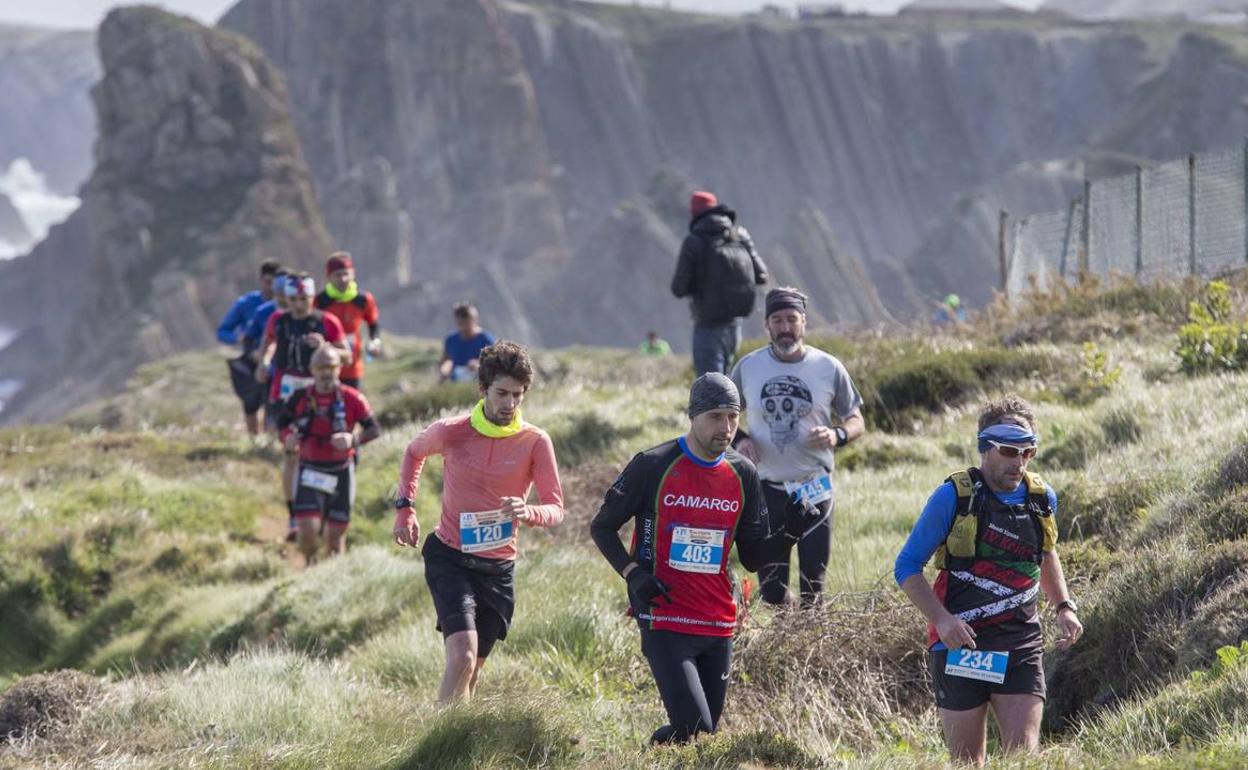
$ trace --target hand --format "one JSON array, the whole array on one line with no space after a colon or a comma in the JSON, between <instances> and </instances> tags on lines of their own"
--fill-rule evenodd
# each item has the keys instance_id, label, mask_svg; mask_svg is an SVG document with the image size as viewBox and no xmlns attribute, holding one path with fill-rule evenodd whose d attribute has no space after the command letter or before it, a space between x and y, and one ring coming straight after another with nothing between
<instances>
[{"instance_id":1,"label":"hand","mask_svg":"<svg viewBox=\"0 0 1248 770\"><path fill-rule=\"evenodd\" d=\"M383 351L382 340L379 338L371 338L366 348L367 353L375 357L382 357Z\"/></svg>"},{"instance_id":2,"label":"hand","mask_svg":"<svg viewBox=\"0 0 1248 770\"><path fill-rule=\"evenodd\" d=\"M531 518L524 500L518 497L503 497L500 506L502 513L517 521L525 523L529 523Z\"/></svg>"},{"instance_id":3,"label":"hand","mask_svg":"<svg viewBox=\"0 0 1248 770\"><path fill-rule=\"evenodd\" d=\"M951 650L963 648L976 649L976 645L974 641L976 634L969 624L952 614L946 612L944 616L935 623L936 631L941 641Z\"/></svg>"},{"instance_id":4,"label":"hand","mask_svg":"<svg viewBox=\"0 0 1248 770\"><path fill-rule=\"evenodd\" d=\"M736 446L736 451L757 465L758 459L758 455L756 446L752 438L746 437L740 440Z\"/></svg>"},{"instance_id":5,"label":"hand","mask_svg":"<svg viewBox=\"0 0 1248 770\"><path fill-rule=\"evenodd\" d=\"M325 337L318 332L311 332L303 335L303 343L310 347L317 348L325 344Z\"/></svg>"},{"instance_id":6,"label":"hand","mask_svg":"<svg viewBox=\"0 0 1248 770\"><path fill-rule=\"evenodd\" d=\"M471 359L467 364L468 369L473 372L477 372L479 369L480 363L479 359Z\"/></svg>"},{"instance_id":7,"label":"hand","mask_svg":"<svg viewBox=\"0 0 1248 770\"><path fill-rule=\"evenodd\" d=\"M269 377L269 368L263 361L259 361L254 375L257 382L261 384L267 384Z\"/></svg>"},{"instance_id":8,"label":"hand","mask_svg":"<svg viewBox=\"0 0 1248 770\"><path fill-rule=\"evenodd\" d=\"M395 541L398 545L416 547L419 541L420 527L413 509L409 507L397 509L393 532Z\"/></svg>"},{"instance_id":9,"label":"hand","mask_svg":"<svg viewBox=\"0 0 1248 770\"><path fill-rule=\"evenodd\" d=\"M287 452L295 453L299 448L300 440L298 434L293 430L284 437L283 444Z\"/></svg>"},{"instance_id":10,"label":"hand","mask_svg":"<svg viewBox=\"0 0 1248 770\"><path fill-rule=\"evenodd\" d=\"M794 506L790 506L787 511L784 526L787 535L794 540L800 540L806 533L819 524L826 514L816 505L804 502L799 502Z\"/></svg>"},{"instance_id":11,"label":"hand","mask_svg":"<svg viewBox=\"0 0 1248 770\"><path fill-rule=\"evenodd\" d=\"M808 446L812 449L818 450L835 449L837 445L837 436L834 430L825 426L815 426L810 429L807 439Z\"/></svg>"},{"instance_id":12,"label":"hand","mask_svg":"<svg viewBox=\"0 0 1248 770\"><path fill-rule=\"evenodd\" d=\"M1060 650L1066 650L1076 643L1083 634L1083 627L1074 610L1065 607L1058 611L1056 619L1061 635L1055 643L1056 648Z\"/></svg>"},{"instance_id":13,"label":"hand","mask_svg":"<svg viewBox=\"0 0 1248 770\"><path fill-rule=\"evenodd\" d=\"M355 437L353 433L347 432L339 432L333 434L330 438L330 444L336 451L344 452L352 448L355 442Z\"/></svg>"},{"instance_id":14,"label":"hand","mask_svg":"<svg viewBox=\"0 0 1248 770\"><path fill-rule=\"evenodd\" d=\"M628 575L627 580L629 601L635 615L647 611L657 604L658 597L663 597L670 603L671 599L666 585L651 573L640 567L636 567Z\"/></svg>"}]
</instances>

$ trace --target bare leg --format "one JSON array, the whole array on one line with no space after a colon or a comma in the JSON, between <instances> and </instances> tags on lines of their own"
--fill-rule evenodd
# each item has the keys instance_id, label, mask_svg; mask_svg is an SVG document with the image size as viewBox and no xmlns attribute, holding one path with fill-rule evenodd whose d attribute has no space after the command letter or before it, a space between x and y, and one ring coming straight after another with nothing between
<instances>
[{"instance_id":1,"label":"bare leg","mask_svg":"<svg viewBox=\"0 0 1248 770\"><path fill-rule=\"evenodd\" d=\"M992 707L1000 729L1003 748L1007 751L1020 750L1024 752L1035 752L1038 748L1041 722L1044 702L1040 696L1028 694L998 694L992 696Z\"/></svg>"},{"instance_id":2,"label":"bare leg","mask_svg":"<svg viewBox=\"0 0 1248 770\"><path fill-rule=\"evenodd\" d=\"M471 677L469 688L469 696L474 695L482 669L487 659L478 657Z\"/></svg>"},{"instance_id":3,"label":"bare leg","mask_svg":"<svg viewBox=\"0 0 1248 770\"><path fill-rule=\"evenodd\" d=\"M451 634L443 641L446 655L446 666L439 691L438 702L444 705L470 697L473 681L478 668L477 647L477 634L475 630L467 630Z\"/></svg>"},{"instance_id":4,"label":"bare leg","mask_svg":"<svg viewBox=\"0 0 1248 770\"><path fill-rule=\"evenodd\" d=\"M943 725L946 742L952 759L958 763L967 763L979 766L984 764L986 752L986 732L988 703L976 708L960 711L938 709Z\"/></svg>"},{"instance_id":5,"label":"bare leg","mask_svg":"<svg viewBox=\"0 0 1248 770\"><path fill-rule=\"evenodd\" d=\"M326 550L328 556L342 555L346 551L346 526L330 522L326 527Z\"/></svg>"},{"instance_id":6,"label":"bare leg","mask_svg":"<svg viewBox=\"0 0 1248 770\"><path fill-rule=\"evenodd\" d=\"M319 544L319 517L309 516L297 519L297 543L300 551L304 556L306 566L311 566L316 563Z\"/></svg>"},{"instance_id":7,"label":"bare leg","mask_svg":"<svg viewBox=\"0 0 1248 770\"><path fill-rule=\"evenodd\" d=\"M254 436L259 434L261 421L258 413L245 414L244 416L247 429L249 434Z\"/></svg>"}]
</instances>

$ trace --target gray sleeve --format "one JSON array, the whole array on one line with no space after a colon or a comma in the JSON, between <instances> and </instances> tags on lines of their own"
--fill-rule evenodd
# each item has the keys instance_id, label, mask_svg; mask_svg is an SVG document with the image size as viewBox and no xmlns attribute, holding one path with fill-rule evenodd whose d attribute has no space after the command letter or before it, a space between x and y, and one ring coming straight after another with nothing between
<instances>
[{"instance_id":1,"label":"gray sleeve","mask_svg":"<svg viewBox=\"0 0 1248 770\"><path fill-rule=\"evenodd\" d=\"M862 398L852 381L846 367L837 359L832 357L831 388L832 392L831 407L830 411L842 420L847 418L862 405Z\"/></svg>"},{"instance_id":2,"label":"gray sleeve","mask_svg":"<svg viewBox=\"0 0 1248 770\"><path fill-rule=\"evenodd\" d=\"M743 410L747 405L743 385L743 377L741 371L742 363L744 359L739 359L735 364L730 374L730 378L737 389Z\"/></svg>"}]
</instances>

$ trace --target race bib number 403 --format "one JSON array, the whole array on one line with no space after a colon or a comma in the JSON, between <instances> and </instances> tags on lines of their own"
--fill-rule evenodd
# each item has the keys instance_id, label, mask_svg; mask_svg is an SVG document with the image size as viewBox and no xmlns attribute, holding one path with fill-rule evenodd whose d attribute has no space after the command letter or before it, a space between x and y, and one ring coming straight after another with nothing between
<instances>
[{"instance_id":1,"label":"race bib number 403","mask_svg":"<svg viewBox=\"0 0 1248 770\"><path fill-rule=\"evenodd\" d=\"M833 487L831 475L826 473L798 482L785 482L786 491L798 501L803 501L815 504L831 499L833 495Z\"/></svg>"},{"instance_id":2,"label":"race bib number 403","mask_svg":"<svg viewBox=\"0 0 1248 770\"><path fill-rule=\"evenodd\" d=\"M499 510L482 512L461 512L460 517L460 529L461 551L465 553L473 553L492 550L502 546L511 540L514 530L514 522L511 517Z\"/></svg>"},{"instance_id":3,"label":"race bib number 403","mask_svg":"<svg viewBox=\"0 0 1248 770\"><path fill-rule=\"evenodd\" d=\"M947 675L956 676L998 684L1003 683L1007 668L1009 653L1005 651L986 651L967 649L950 649L948 653L945 671Z\"/></svg>"},{"instance_id":4,"label":"race bib number 403","mask_svg":"<svg viewBox=\"0 0 1248 770\"><path fill-rule=\"evenodd\" d=\"M726 534L726 530L676 526L673 531L668 563L670 567L686 572L715 574L720 571L724 553L724 547Z\"/></svg>"}]
</instances>

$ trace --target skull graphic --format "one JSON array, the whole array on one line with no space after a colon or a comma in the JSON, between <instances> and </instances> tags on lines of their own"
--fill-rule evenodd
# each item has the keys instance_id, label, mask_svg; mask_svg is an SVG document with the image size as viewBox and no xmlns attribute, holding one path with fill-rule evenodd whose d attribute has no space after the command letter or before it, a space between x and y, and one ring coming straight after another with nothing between
<instances>
[{"instance_id":1,"label":"skull graphic","mask_svg":"<svg viewBox=\"0 0 1248 770\"><path fill-rule=\"evenodd\" d=\"M763 415L768 427L773 444L783 453L789 445L797 442L799 438L798 425L802 418L809 414L813 407L810 388L800 379L790 375L782 375L769 379L762 388L762 399Z\"/></svg>"}]
</instances>

